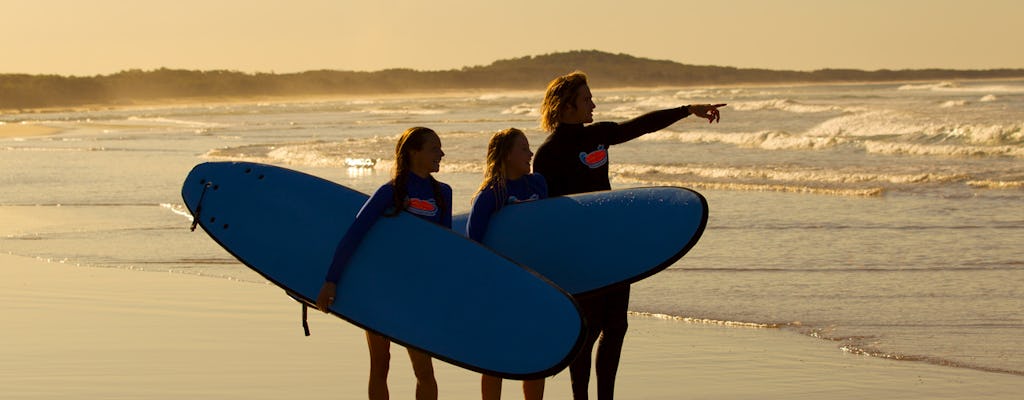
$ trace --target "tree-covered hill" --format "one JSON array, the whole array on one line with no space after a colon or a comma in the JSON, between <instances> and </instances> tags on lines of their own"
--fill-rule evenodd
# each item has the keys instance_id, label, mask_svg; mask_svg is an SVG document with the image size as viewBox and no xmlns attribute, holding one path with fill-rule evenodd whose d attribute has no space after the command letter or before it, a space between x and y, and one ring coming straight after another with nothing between
<instances>
[{"instance_id":1,"label":"tree-covered hill","mask_svg":"<svg viewBox=\"0 0 1024 400\"><path fill-rule=\"evenodd\" d=\"M404 93L483 89L525 89L542 91L551 78L576 70L583 70L602 87L689 86L738 84L891 81L1006 78L1024 77L1024 69L974 70L888 70L870 71L843 69L831 69L812 71L791 71L691 65L590 50L565 52L495 61L490 65L440 71L420 71L408 69L392 69L370 72L323 70L284 74L162 69L146 71L130 70L108 75L85 77L48 75L0 74L0 109L15 109L144 103L170 99L209 98L234 98L260 96L287 96Z\"/></svg>"}]
</instances>

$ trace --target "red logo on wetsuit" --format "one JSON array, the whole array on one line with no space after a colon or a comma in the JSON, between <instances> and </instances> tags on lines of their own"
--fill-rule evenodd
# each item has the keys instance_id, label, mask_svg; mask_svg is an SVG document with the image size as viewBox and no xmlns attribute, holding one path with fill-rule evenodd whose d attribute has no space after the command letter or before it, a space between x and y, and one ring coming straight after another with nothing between
<instances>
[{"instance_id":1,"label":"red logo on wetsuit","mask_svg":"<svg viewBox=\"0 0 1024 400\"><path fill-rule=\"evenodd\" d=\"M406 210L417 215L429 217L433 217L437 215L438 207L433 199L428 200L424 200L416 198L410 198L407 203Z\"/></svg>"},{"instance_id":2,"label":"red logo on wetsuit","mask_svg":"<svg viewBox=\"0 0 1024 400\"><path fill-rule=\"evenodd\" d=\"M539 195L535 193L528 198L521 200L516 196L512 195L508 196L506 201L506 205L510 205L539 200Z\"/></svg>"},{"instance_id":3,"label":"red logo on wetsuit","mask_svg":"<svg viewBox=\"0 0 1024 400\"><path fill-rule=\"evenodd\" d=\"M604 145L599 145L597 150L589 153L581 152L579 155L581 161L591 169L598 168L608 163L608 155Z\"/></svg>"}]
</instances>

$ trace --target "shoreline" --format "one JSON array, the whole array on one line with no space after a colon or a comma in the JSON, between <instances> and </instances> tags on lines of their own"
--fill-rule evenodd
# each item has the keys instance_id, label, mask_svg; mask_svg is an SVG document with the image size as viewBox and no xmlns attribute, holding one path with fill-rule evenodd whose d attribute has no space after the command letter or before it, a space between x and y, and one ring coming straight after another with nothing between
<instances>
[{"instance_id":1,"label":"shoreline","mask_svg":"<svg viewBox=\"0 0 1024 400\"><path fill-rule=\"evenodd\" d=\"M368 358L361 329L311 309L309 316L312 337L303 337L299 316L300 306L275 286L192 275L75 266L0 253L0 300L3 304L5 356L0 359L0 385L11 398L30 399L130 397L140 399L210 398L222 399L333 398L364 398ZM942 398L1016 398L1024 381L1021 377L912 362L886 360L844 353L829 343L782 330L723 326L659 319L632 314L617 381L617 393L624 398L667 399L683 398L859 399L871 396L929 399ZM479 374L434 360L441 399L479 399ZM410 398L414 383L405 351L393 345L390 387L395 398ZM568 371L563 371L547 380L547 398L570 398ZM519 382L506 381L502 390L506 399L521 398Z\"/></svg>"},{"instance_id":2,"label":"shoreline","mask_svg":"<svg viewBox=\"0 0 1024 400\"><path fill-rule=\"evenodd\" d=\"M118 102L40 107L12 108L0 108L0 116L27 115L54 112L81 112L111 110L122 110L177 107L267 103L284 104L302 102L327 102L351 99L399 99L425 96L438 97L457 97L472 94L507 93L534 93L540 98L543 94L543 88L530 89L520 88L465 88L434 91L385 92L318 94L261 95L251 96L207 96L122 100ZM635 86L614 86L604 87L598 91L640 90L661 90L674 89L687 90L721 88L800 87L842 85L907 84L933 82L978 82L1001 81L1024 81L1024 77L1006 78L927 79L856 81L833 81L825 82L807 81L710 84Z\"/></svg>"}]
</instances>

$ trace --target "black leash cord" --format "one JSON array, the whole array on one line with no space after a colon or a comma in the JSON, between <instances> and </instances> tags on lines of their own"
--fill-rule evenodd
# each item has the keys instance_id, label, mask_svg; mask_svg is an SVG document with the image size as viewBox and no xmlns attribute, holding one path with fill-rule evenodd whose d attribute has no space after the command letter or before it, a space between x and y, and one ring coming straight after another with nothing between
<instances>
[{"instance_id":1,"label":"black leash cord","mask_svg":"<svg viewBox=\"0 0 1024 400\"><path fill-rule=\"evenodd\" d=\"M203 190L200 197L196 207L196 212L193 219L190 230L194 232L200 220L202 210L202 206L205 195L208 189L212 186L212 182L206 182L204 185Z\"/></svg>"}]
</instances>

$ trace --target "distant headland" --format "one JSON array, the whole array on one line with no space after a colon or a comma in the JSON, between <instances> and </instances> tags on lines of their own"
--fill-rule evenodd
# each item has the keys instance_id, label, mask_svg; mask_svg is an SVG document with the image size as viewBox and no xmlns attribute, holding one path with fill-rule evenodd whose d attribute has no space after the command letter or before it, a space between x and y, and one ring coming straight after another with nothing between
<instances>
[{"instance_id":1,"label":"distant headland","mask_svg":"<svg viewBox=\"0 0 1024 400\"><path fill-rule=\"evenodd\" d=\"M269 73L247 73L225 70L202 71L169 69L145 70L127 70L113 74L84 77L50 75L0 74L0 109L11 110L92 105L127 105L172 100L293 96L316 96L417 93L466 90L542 90L552 78L576 70L584 71L603 88L624 87L684 86L858 82L1024 78L1024 69L960 70L941 69L883 70L826 69L811 71L794 71L691 65L670 61L641 58L592 50L580 50L494 61L489 65L439 71L421 71L409 69L390 69L370 72L323 70L281 74Z\"/></svg>"}]
</instances>

